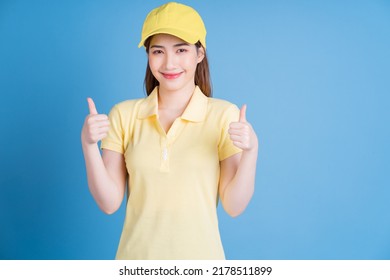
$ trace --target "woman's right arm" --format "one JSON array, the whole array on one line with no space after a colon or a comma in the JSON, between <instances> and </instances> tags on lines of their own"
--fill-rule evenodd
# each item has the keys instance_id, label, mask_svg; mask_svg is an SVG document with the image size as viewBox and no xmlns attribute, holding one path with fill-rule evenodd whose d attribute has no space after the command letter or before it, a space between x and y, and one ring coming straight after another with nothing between
<instances>
[{"instance_id":1,"label":"woman's right arm","mask_svg":"<svg viewBox=\"0 0 390 280\"><path fill-rule=\"evenodd\" d=\"M102 114L98 114L93 100L89 98L88 101L90 114L86 118L82 130L81 137L82 147L84 155L86 167L89 188L91 193L101 210L107 214L112 214L120 207L125 193L127 173L123 155L117 152L106 150L103 151L103 155L101 156L97 142L106 137L109 129L109 124L108 117Z\"/></svg>"}]
</instances>

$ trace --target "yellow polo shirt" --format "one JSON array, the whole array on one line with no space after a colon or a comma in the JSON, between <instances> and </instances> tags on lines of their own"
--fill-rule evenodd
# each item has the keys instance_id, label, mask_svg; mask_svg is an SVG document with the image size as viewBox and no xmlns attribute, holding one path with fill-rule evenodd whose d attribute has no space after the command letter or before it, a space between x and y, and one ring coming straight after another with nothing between
<instances>
[{"instance_id":1,"label":"yellow polo shirt","mask_svg":"<svg viewBox=\"0 0 390 280\"><path fill-rule=\"evenodd\" d=\"M158 120L158 87L147 98L125 101L114 106L109 115L111 126L108 135L101 143L101 148L118 152L124 154L127 169L129 176L129 192L124 225L117 252L116 259L225 259L219 232L216 208L218 201L218 187L220 172L220 161L242 151L233 145L227 130L231 122L238 121L239 111L236 106L226 101L206 97L197 86L189 103L181 117L177 118L167 133L162 129Z\"/></svg>"}]
</instances>

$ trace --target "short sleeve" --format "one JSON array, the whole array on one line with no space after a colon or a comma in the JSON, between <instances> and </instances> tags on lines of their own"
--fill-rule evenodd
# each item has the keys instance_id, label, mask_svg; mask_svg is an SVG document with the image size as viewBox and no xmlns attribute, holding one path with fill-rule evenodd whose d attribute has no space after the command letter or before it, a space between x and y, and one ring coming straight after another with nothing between
<instances>
[{"instance_id":1,"label":"short sleeve","mask_svg":"<svg viewBox=\"0 0 390 280\"><path fill-rule=\"evenodd\" d=\"M237 153L242 152L242 150L234 145L232 139L231 141L230 136L228 132L229 126L231 122L237 122L239 119L239 110L236 105L232 104L224 113L223 117L221 120L221 135L218 147L219 160L221 161Z\"/></svg>"},{"instance_id":2,"label":"short sleeve","mask_svg":"<svg viewBox=\"0 0 390 280\"><path fill-rule=\"evenodd\" d=\"M110 150L124 154L125 149L124 148L124 134L122 122L122 119L120 111L117 105L111 109L111 110L109 114L110 128L107 137L103 138L101 142L101 149L105 149Z\"/></svg>"}]
</instances>

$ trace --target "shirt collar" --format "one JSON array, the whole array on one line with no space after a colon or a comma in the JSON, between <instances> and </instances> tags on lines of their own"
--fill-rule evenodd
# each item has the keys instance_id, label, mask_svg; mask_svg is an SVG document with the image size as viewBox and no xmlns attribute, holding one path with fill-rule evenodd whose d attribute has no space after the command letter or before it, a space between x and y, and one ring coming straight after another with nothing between
<instances>
[{"instance_id":1,"label":"shirt collar","mask_svg":"<svg viewBox=\"0 0 390 280\"><path fill-rule=\"evenodd\" d=\"M196 86L193 94L188 105L180 118L182 119L194 122L200 122L204 120L206 116L207 110L208 99L202 92L198 86ZM158 87L155 87L154 89L148 97L144 99L140 106L140 109L137 117L140 119L144 119L153 116L158 116Z\"/></svg>"},{"instance_id":2,"label":"shirt collar","mask_svg":"<svg viewBox=\"0 0 390 280\"><path fill-rule=\"evenodd\" d=\"M158 115L158 87L155 87L148 97L145 98L140 105L140 109L139 109L137 117L140 119L144 119L155 115Z\"/></svg>"}]
</instances>

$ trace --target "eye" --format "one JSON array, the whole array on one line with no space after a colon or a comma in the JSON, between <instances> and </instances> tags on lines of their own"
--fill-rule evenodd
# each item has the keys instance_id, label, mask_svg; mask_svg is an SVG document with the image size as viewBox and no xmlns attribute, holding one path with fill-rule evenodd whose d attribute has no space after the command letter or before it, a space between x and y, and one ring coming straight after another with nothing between
<instances>
[{"instance_id":1,"label":"eye","mask_svg":"<svg viewBox=\"0 0 390 280\"><path fill-rule=\"evenodd\" d=\"M155 55L163 53L162 50L157 50L159 49L155 50L151 53L154 54L155 54Z\"/></svg>"},{"instance_id":2,"label":"eye","mask_svg":"<svg viewBox=\"0 0 390 280\"><path fill-rule=\"evenodd\" d=\"M179 53L183 53L187 52L187 49L181 48L182 49L178 49L177 52Z\"/></svg>"}]
</instances>

